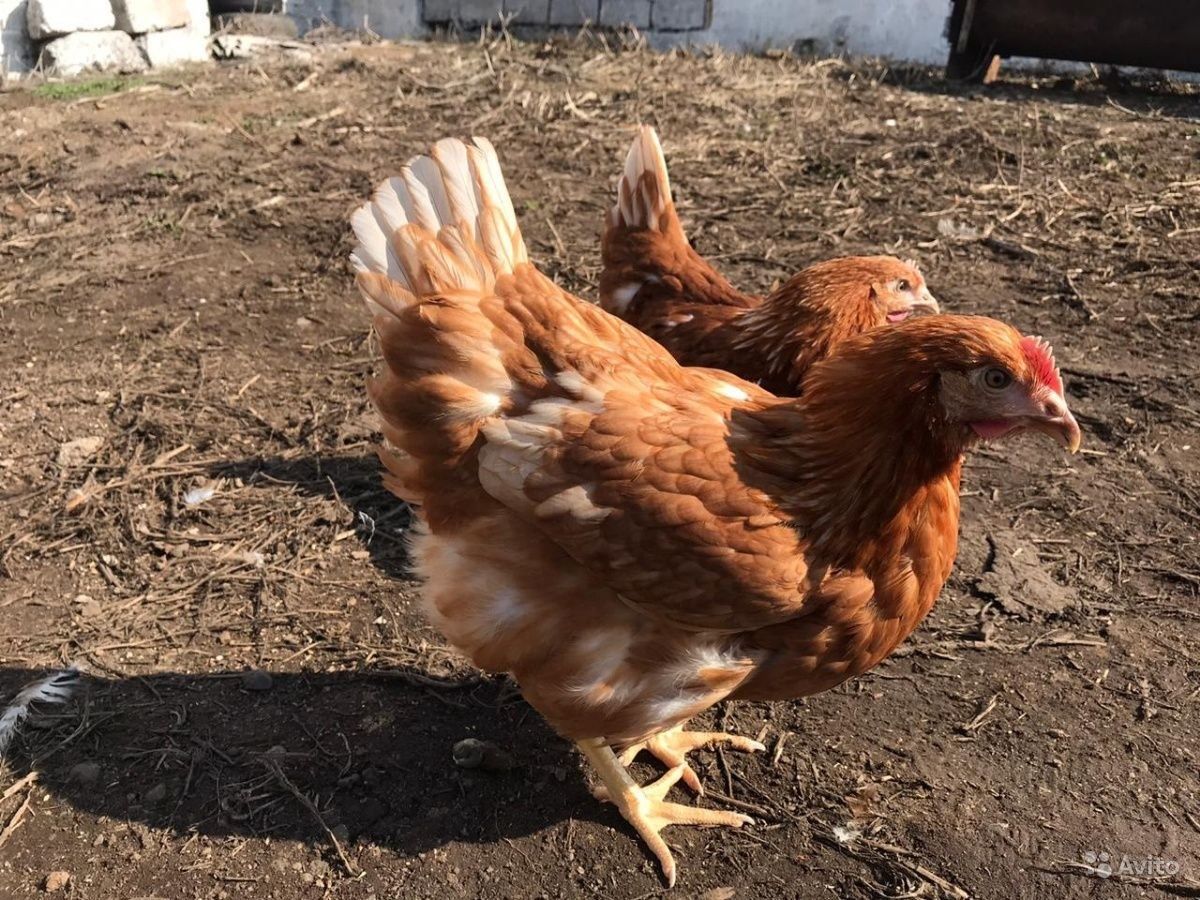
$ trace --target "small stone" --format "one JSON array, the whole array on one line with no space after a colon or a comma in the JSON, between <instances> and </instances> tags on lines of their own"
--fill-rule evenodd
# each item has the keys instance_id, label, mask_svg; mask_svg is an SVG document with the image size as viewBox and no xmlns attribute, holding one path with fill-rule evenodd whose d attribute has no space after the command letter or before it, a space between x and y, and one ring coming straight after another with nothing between
<instances>
[{"instance_id":1,"label":"small stone","mask_svg":"<svg viewBox=\"0 0 1200 900\"><path fill-rule=\"evenodd\" d=\"M67 441L60 445L57 456L57 463L61 466L74 466L81 465L97 453L103 444L104 438L96 435Z\"/></svg>"},{"instance_id":2,"label":"small stone","mask_svg":"<svg viewBox=\"0 0 1200 900\"><path fill-rule=\"evenodd\" d=\"M49 872L44 881L43 888L48 893L54 893L63 890L70 883L71 876L69 872L60 870Z\"/></svg>"},{"instance_id":3,"label":"small stone","mask_svg":"<svg viewBox=\"0 0 1200 900\"><path fill-rule=\"evenodd\" d=\"M314 877L322 879L329 878L332 874L332 868L329 863L318 858L311 863L309 870Z\"/></svg>"},{"instance_id":4,"label":"small stone","mask_svg":"<svg viewBox=\"0 0 1200 900\"><path fill-rule=\"evenodd\" d=\"M344 824L339 824L332 828L331 831L336 839L342 844L346 844L349 842L350 836L348 827Z\"/></svg>"},{"instance_id":5,"label":"small stone","mask_svg":"<svg viewBox=\"0 0 1200 900\"><path fill-rule=\"evenodd\" d=\"M242 685L246 690L255 691L265 691L270 690L273 686L273 679L269 672L261 670L250 670L242 674Z\"/></svg>"},{"instance_id":6,"label":"small stone","mask_svg":"<svg viewBox=\"0 0 1200 900\"><path fill-rule=\"evenodd\" d=\"M166 784L159 782L146 792L144 799L147 803L156 804L162 802L165 798L167 793Z\"/></svg>"},{"instance_id":7,"label":"small stone","mask_svg":"<svg viewBox=\"0 0 1200 900\"><path fill-rule=\"evenodd\" d=\"M508 752L491 743L472 738L466 738L453 745L453 756L455 764L464 769L481 769L485 771L506 771L514 768L514 761Z\"/></svg>"},{"instance_id":8,"label":"small stone","mask_svg":"<svg viewBox=\"0 0 1200 900\"><path fill-rule=\"evenodd\" d=\"M84 761L73 766L68 774L68 782L84 787L90 787L96 784L100 776L101 768L99 764L93 761Z\"/></svg>"}]
</instances>

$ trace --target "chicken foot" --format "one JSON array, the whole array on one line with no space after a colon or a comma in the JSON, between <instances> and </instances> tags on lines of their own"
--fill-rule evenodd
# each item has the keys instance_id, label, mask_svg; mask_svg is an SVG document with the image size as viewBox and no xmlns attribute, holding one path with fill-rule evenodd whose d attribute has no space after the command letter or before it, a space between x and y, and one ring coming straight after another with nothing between
<instances>
[{"instance_id":1,"label":"chicken foot","mask_svg":"<svg viewBox=\"0 0 1200 900\"><path fill-rule=\"evenodd\" d=\"M671 769L682 766L681 780L697 795L703 795L704 790L699 778L687 762L685 753L723 743L741 752L756 752L765 751L765 746L758 741L741 736L722 732L690 732L682 730L681 724L644 740L630 745L623 750L619 757L621 763L627 767L642 750L646 750Z\"/></svg>"},{"instance_id":2,"label":"chicken foot","mask_svg":"<svg viewBox=\"0 0 1200 900\"><path fill-rule=\"evenodd\" d=\"M738 813L683 805L666 801L665 797L670 789L683 775L686 764L676 766L654 782L644 787L637 784L611 749L600 738L576 742L580 749L596 769L605 786L607 799L611 800L658 860L669 887L673 887L676 879L676 866L672 853L660 833L667 825L692 825L702 827L738 827L755 822L751 817Z\"/></svg>"}]
</instances>

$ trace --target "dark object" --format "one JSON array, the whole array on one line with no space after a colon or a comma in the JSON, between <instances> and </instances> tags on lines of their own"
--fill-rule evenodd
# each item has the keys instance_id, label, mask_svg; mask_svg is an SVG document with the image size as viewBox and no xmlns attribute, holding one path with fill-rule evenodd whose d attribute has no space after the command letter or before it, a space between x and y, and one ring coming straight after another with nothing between
<instances>
[{"instance_id":1,"label":"dark object","mask_svg":"<svg viewBox=\"0 0 1200 900\"><path fill-rule=\"evenodd\" d=\"M498 772L510 770L515 766L515 762L508 752L491 743L471 738L467 738L455 743L453 750L454 763L461 768Z\"/></svg>"},{"instance_id":2,"label":"dark object","mask_svg":"<svg viewBox=\"0 0 1200 900\"><path fill-rule=\"evenodd\" d=\"M269 672L259 670L250 670L243 673L241 679L243 688L250 691L263 691L270 690L273 685L273 679Z\"/></svg>"},{"instance_id":3,"label":"dark object","mask_svg":"<svg viewBox=\"0 0 1200 900\"><path fill-rule=\"evenodd\" d=\"M1200 4L1194 0L1001 0L954 0L949 24L950 54L946 73L952 78L990 82L997 75L1000 57L1021 56L1193 71L1200 71Z\"/></svg>"}]
</instances>

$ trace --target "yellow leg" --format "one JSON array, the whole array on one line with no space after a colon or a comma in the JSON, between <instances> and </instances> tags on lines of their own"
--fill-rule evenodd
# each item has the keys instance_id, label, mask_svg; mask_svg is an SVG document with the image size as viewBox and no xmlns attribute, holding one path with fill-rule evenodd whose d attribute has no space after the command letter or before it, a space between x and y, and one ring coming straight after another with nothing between
<instances>
[{"instance_id":1,"label":"yellow leg","mask_svg":"<svg viewBox=\"0 0 1200 900\"><path fill-rule=\"evenodd\" d=\"M683 767L682 781L699 796L705 793L698 777L688 764L684 755L691 751L723 743L734 749L745 752L758 752L767 749L760 742L741 736L720 732L684 732L681 725L655 735L645 741L625 747L619 757L622 764L628 766L642 750L648 751L670 768Z\"/></svg>"},{"instance_id":2,"label":"yellow leg","mask_svg":"<svg viewBox=\"0 0 1200 900\"><path fill-rule=\"evenodd\" d=\"M652 784L642 787L635 782L610 748L597 738L578 742L578 746L595 768L607 790L607 796L617 807L658 860L669 886L675 886L676 866L671 851L659 833L668 825L693 825L703 827L729 826L736 827L753 823L753 818L737 813L687 806L665 801L666 792L682 777L686 765L676 766Z\"/></svg>"}]
</instances>

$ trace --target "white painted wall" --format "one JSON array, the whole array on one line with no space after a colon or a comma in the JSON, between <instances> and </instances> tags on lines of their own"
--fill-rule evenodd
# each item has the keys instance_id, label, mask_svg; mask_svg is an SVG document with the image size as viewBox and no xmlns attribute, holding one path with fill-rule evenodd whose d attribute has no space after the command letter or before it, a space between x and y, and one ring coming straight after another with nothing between
<instances>
[{"instance_id":1,"label":"white painted wall","mask_svg":"<svg viewBox=\"0 0 1200 900\"><path fill-rule=\"evenodd\" d=\"M788 48L798 41L813 41L818 52L844 52L853 55L883 56L897 60L935 64L945 64L949 49L944 33L950 10L950 0L713 0L711 29L669 37L677 42L697 44L711 43L734 49Z\"/></svg>"},{"instance_id":2,"label":"white painted wall","mask_svg":"<svg viewBox=\"0 0 1200 900\"><path fill-rule=\"evenodd\" d=\"M951 0L712 0L712 21L709 29L674 33L653 33L647 36L656 46L717 44L732 50L759 50L770 47L789 48L798 41L811 41L818 52L881 56L899 60L943 65L949 50L943 34ZM304 25L323 18L347 28L369 27L381 36L391 38L420 37L425 33L418 0L287 0L285 9Z\"/></svg>"}]
</instances>

